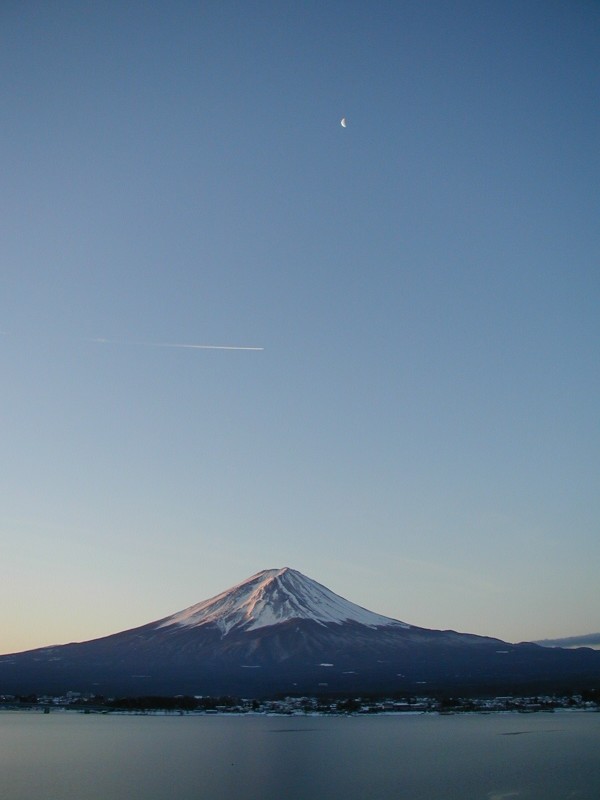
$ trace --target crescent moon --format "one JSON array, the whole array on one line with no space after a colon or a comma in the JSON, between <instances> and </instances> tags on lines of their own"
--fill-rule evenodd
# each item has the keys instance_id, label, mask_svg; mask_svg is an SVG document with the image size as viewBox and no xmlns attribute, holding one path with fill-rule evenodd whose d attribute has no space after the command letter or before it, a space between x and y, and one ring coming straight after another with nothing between
<instances>
[{"instance_id":1,"label":"crescent moon","mask_svg":"<svg viewBox=\"0 0 600 800\"><path fill-rule=\"evenodd\" d=\"M347 122L345 117L341 119L341 123L340 123L343 128L346 128L347 126Z\"/></svg>"}]
</instances>

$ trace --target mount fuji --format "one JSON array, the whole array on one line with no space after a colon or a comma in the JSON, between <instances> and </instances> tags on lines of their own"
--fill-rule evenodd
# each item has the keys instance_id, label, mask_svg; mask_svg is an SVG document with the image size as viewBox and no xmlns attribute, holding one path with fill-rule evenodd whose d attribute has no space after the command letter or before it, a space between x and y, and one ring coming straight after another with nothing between
<instances>
[{"instance_id":1,"label":"mount fuji","mask_svg":"<svg viewBox=\"0 0 600 800\"><path fill-rule=\"evenodd\" d=\"M498 639L455 632L425 629L369 611L345 599L292 568L264 570L219 595L149 624L94 640L54 646L0 656L0 694L63 694L70 690L106 696L164 694L223 695L262 697L284 694L422 694L446 692L478 694L523 691L563 691L600 685L600 652L582 648L574 650L544 648L532 643L509 644Z\"/></svg>"}]
</instances>

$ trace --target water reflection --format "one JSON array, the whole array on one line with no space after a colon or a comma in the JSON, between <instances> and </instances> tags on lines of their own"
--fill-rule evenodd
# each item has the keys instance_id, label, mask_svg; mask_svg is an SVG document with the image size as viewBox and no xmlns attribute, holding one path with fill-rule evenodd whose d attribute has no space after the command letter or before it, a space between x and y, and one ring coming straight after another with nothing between
<instances>
[{"instance_id":1,"label":"water reflection","mask_svg":"<svg viewBox=\"0 0 600 800\"><path fill-rule=\"evenodd\" d=\"M190 800L282 800L365 800L508 800L515 797L524 800L597 800L600 794L600 714L565 713L556 728L557 716L533 715L517 727L514 714L485 715L357 717L263 717L187 716L181 717L0 713L0 770L3 800L29 800L38 796L50 800ZM533 734L554 733L547 737Z\"/></svg>"}]
</instances>

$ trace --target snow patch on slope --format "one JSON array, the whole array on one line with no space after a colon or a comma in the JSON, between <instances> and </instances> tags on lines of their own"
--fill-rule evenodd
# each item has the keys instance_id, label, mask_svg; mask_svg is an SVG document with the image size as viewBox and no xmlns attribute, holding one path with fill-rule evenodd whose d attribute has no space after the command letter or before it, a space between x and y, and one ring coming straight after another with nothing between
<instances>
[{"instance_id":1,"label":"snow patch on slope","mask_svg":"<svg viewBox=\"0 0 600 800\"><path fill-rule=\"evenodd\" d=\"M229 590L160 621L156 627L161 628L173 626L190 628L212 624L216 624L224 635L233 629L253 630L297 619L313 620L321 624L354 622L371 627L394 626L409 628L407 624L367 610L343 598L297 571L287 568L264 570Z\"/></svg>"}]
</instances>

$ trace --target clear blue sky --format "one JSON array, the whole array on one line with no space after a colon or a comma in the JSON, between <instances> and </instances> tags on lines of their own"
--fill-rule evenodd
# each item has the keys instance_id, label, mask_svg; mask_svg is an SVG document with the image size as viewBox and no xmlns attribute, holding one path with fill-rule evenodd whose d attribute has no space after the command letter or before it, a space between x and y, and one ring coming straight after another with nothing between
<instances>
[{"instance_id":1,"label":"clear blue sky","mask_svg":"<svg viewBox=\"0 0 600 800\"><path fill-rule=\"evenodd\" d=\"M1 371L0 652L90 638L148 622L207 598L264 568L292 566L363 606L414 624L520 640L600 631L600 429L599 116L600 5L582 0L382 2L4 2L0 11L1 171L0 367ZM151 343L258 346L262 352L153 347Z\"/></svg>"}]
</instances>

